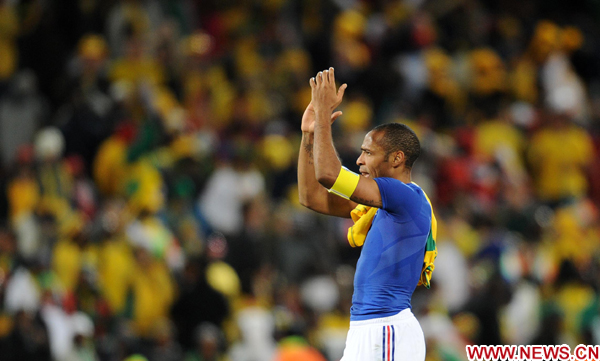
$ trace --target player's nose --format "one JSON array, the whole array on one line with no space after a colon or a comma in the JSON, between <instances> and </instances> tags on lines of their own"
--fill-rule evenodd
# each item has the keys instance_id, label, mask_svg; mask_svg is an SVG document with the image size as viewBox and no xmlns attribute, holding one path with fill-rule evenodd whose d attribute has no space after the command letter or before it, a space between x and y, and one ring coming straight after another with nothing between
<instances>
[{"instance_id":1,"label":"player's nose","mask_svg":"<svg viewBox=\"0 0 600 361\"><path fill-rule=\"evenodd\" d=\"M357 159L356 162L357 165L360 166L364 164L363 157L362 153Z\"/></svg>"}]
</instances>

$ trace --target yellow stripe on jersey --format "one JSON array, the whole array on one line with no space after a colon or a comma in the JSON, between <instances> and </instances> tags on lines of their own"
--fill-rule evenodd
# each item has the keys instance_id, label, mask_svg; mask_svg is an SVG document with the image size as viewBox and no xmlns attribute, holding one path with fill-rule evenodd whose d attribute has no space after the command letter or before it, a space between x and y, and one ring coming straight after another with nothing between
<instances>
[{"instance_id":1,"label":"yellow stripe on jersey","mask_svg":"<svg viewBox=\"0 0 600 361\"><path fill-rule=\"evenodd\" d=\"M437 232L437 221L433 211L433 207L430 200L426 194L424 193L427 200L430 205L431 209L431 225L429 234L427 240L422 270L420 278L418 285L423 285L427 288L430 288L430 284L432 276L433 271L435 267L434 262L437 256L437 248L436 244Z\"/></svg>"}]
</instances>

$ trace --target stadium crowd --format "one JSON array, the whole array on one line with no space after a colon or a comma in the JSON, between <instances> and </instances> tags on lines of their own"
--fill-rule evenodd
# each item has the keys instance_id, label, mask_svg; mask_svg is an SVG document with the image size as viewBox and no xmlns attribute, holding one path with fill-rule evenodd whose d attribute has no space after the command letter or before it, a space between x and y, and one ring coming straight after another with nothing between
<instances>
[{"instance_id":1,"label":"stadium crowd","mask_svg":"<svg viewBox=\"0 0 600 361\"><path fill-rule=\"evenodd\" d=\"M311 97L308 79L318 71L334 65L338 79L349 84L334 128L336 145L344 164L353 170L364 134L375 124L401 121L417 131L423 150L412 177L431 196L439 222L438 255L431 289L417 288L411 305L426 335L428 361L462 361L466 344L600 344L600 35L600 8L594 1L386 0L206 0L0 0L0 354L2 360L96 360L203 361L340 360L348 327L354 269L359 253L345 242L348 221L318 215L299 206L296 181L301 116Z\"/></svg>"}]
</instances>

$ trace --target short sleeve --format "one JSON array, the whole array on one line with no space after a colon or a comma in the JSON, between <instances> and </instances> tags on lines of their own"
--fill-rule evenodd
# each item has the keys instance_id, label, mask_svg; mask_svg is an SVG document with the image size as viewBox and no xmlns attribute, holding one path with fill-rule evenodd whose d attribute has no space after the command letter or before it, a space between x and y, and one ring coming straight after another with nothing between
<instances>
[{"instance_id":1,"label":"short sleeve","mask_svg":"<svg viewBox=\"0 0 600 361\"><path fill-rule=\"evenodd\" d=\"M421 198L417 190L398 180L393 178L386 178L382 177L373 179L377 182L379 188L382 200L382 209L383 209L390 213L397 214L406 214L407 209L416 205L419 203Z\"/></svg>"}]
</instances>

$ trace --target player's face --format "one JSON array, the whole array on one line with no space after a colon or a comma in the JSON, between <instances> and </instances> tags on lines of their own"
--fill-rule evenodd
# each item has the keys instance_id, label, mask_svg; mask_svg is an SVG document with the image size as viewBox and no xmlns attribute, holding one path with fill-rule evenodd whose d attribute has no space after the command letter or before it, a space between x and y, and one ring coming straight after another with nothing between
<instances>
[{"instance_id":1,"label":"player's face","mask_svg":"<svg viewBox=\"0 0 600 361\"><path fill-rule=\"evenodd\" d=\"M383 177L387 176L391 168L389 162L387 162L385 151L379 144L379 139L383 136L383 132L375 132L371 131L366 135L361 148L361 154L357 160L357 164L360 168L360 172L362 176L372 178Z\"/></svg>"}]
</instances>

